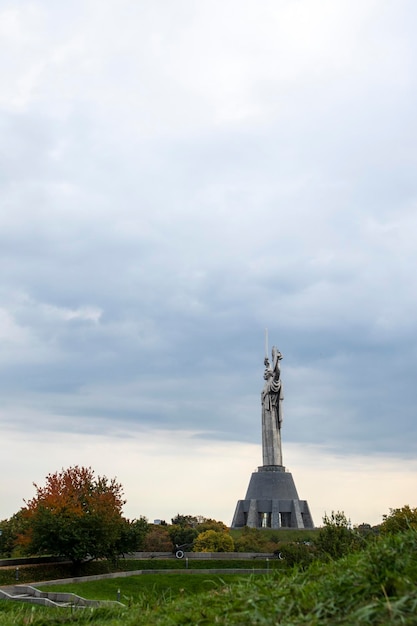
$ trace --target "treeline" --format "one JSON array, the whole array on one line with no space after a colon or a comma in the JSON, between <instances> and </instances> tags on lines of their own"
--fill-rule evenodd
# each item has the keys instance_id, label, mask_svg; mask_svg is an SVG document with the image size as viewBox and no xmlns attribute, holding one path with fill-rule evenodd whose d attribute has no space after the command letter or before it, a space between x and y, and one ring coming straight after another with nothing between
<instances>
[{"instance_id":1,"label":"treeline","mask_svg":"<svg viewBox=\"0 0 417 626\"><path fill-rule=\"evenodd\" d=\"M201 552L253 552L274 553L290 565L297 563L303 567L308 565L315 559L334 559L362 549L371 538L378 534L396 533L417 527L417 509L407 505L399 509L391 509L377 528L365 523L353 528L343 512L333 512L323 518L323 527L317 531L288 531L245 528L231 531L223 522L201 516L177 514L169 523L149 524L145 517L129 520L123 516L122 510L125 503L122 485L114 479L96 475L91 468L75 466L46 476L45 486L34 485L37 494L11 518L0 522L0 558L48 555L64 557L73 563L75 568L89 560L105 559L116 564L120 556L139 551L160 552L190 551Z\"/></svg>"},{"instance_id":2,"label":"treeline","mask_svg":"<svg viewBox=\"0 0 417 626\"><path fill-rule=\"evenodd\" d=\"M223 522L199 516L177 514L170 525L163 521L158 525L149 524L144 515L138 519L130 520L123 516L122 510L125 503L122 485L115 479L99 476L90 468L75 466L47 475L44 486L34 485L37 494L9 519L0 522L0 558L39 555L45 554L64 557L72 562L76 567L87 560L104 559L115 562L123 555L139 551L174 551L178 548L185 550L224 552L235 550L234 542L227 527Z\"/></svg>"}]
</instances>

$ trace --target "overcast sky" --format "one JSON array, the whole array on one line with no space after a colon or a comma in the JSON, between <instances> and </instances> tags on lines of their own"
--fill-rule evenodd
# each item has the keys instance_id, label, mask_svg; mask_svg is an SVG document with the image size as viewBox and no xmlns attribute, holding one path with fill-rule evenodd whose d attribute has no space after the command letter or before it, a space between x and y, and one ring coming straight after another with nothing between
<instances>
[{"instance_id":1,"label":"overcast sky","mask_svg":"<svg viewBox=\"0 0 417 626\"><path fill-rule=\"evenodd\" d=\"M391 506L416 505L417 307L417 76L416 3L412 0L79 0L65 3L48 0L0 0L0 270L0 399L1 455L0 520L16 512L48 473L76 464L91 465L98 473L117 477L125 488L127 516L170 519L177 513L201 514L231 523L237 499L243 499L253 470L261 463L261 404L265 328L284 356L281 369L284 386L283 463L292 471L300 498L308 500L317 526L325 511L342 510L356 522L378 523Z\"/></svg>"}]
</instances>

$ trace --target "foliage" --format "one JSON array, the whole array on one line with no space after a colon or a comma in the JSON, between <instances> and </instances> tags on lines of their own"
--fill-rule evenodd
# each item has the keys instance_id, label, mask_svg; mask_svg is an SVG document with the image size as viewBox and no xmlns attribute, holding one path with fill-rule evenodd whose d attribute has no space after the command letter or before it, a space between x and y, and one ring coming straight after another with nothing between
<instances>
[{"instance_id":1,"label":"foliage","mask_svg":"<svg viewBox=\"0 0 417 626\"><path fill-rule=\"evenodd\" d=\"M150 552L168 552L172 551L173 547L173 543L170 536L167 526L157 525L151 525L145 539L144 546L143 550Z\"/></svg>"},{"instance_id":2,"label":"foliage","mask_svg":"<svg viewBox=\"0 0 417 626\"><path fill-rule=\"evenodd\" d=\"M323 519L323 526L318 535L315 542L318 551L331 558L339 558L361 546L359 535L351 529L350 521L348 521L343 511L332 512L329 517L326 513Z\"/></svg>"},{"instance_id":3,"label":"foliage","mask_svg":"<svg viewBox=\"0 0 417 626\"><path fill-rule=\"evenodd\" d=\"M148 532L149 532L149 525L145 517L141 517L131 521L124 518L121 519L119 536L114 545L113 553L117 556L126 554L131 552L143 550Z\"/></svg>"},{"instance_id":4,"label":"foliage","mask_svg":"<svg viewBox=\"0 0 417 626\"><path fill-rule=\"evenodd\" d=\"M244 527L239 535L234 540L236 552L259 552L272 553L277 546L276 542L271 542L268 534L263 531L263 529Z\"/></svg>"},{"instance_id":5,"label":"foliage","mask_svg":"<svg viewBox=\"0 0 417 626\"><path fill-rule=\"evenodd\" d=\"M317 556L315 547L309 544L309 542L299 542L297 543L285 543L274 551L275 556L276 556L283 560L285 567L290 568L296 565L303 570L310 565Z\"/></svg>"},{"instance_id":6,"label":"foliage","mask_svg":"<svg viewBox=\"0 0 417 626\"><path fill-rule=\"evenodd\" d=\"M24 536L28 529L28 521L23 511L19 511L7 520L3 520L0 524L1 535L0 536L0 555L4 558L8 558L14 556L20 556L25 553L25 543Z\"/></svg>"},{"instance_id":7,"label":"foliage","mask_svg":"<svg viewBox=\"0 0 417 626\"><path fill-rule=\"evenodd\" d=\"M401 508L391 509L389 514L383 515L383 521L380 527L380 531L383 533L395 533L407 530L412 528L417 530L417 508L412 509L409 505L406 505Z\"/></svg>"},{"instance_id":8,"label":"foliage","mask_svg":"<svg viewBox=\"0 0 417 626\"><path fill-rule=\"evenodd\" d=\"M234 540L236 552L260 552L270 554L283 545L288 543L309 542L314 543L319 532L318 529L276 529L264 528L260 529L245 527L237 529L231 529L230 533Z\"/></svg>"},{"instance_id":9,"label":"foliage","mask_svg":"<svg viewBox=\"0 0 417 626\"><path fill-rule=\"evenodd\" d=\"M186 549L192 549L195 540L200 533L209 530L224 532L228 531L227 527L223 522L204 517L200 515L196 516L190 515L183 515L178 513L172 520L172 525L168 529L172 542L173 546L186 546Z\"/></svg>"},{"instance_id":10,"label":"foliage","mask_svg":"<svg viewBox=\"0 0 417 626\"><path fill-rule=\"evenodd\" d=\"M194 543L194 552L234 552L234 543L232 537L227 533L223 531L218 531L209 529L199 534Z\"/></svg>"},{"instance_id":11,"label":"foliage","mask_svg":"<svg viewBox=\"0 0 417 626\"><path fill-rule=\"evenodd\" d=\"M173 525L184 527L189 527L193 528L200 523L206 519L201 516L185 515L178 513L171 521Z\"/></svg>"},{"instance_id":12,"label":"foliage","mask_svg":"<svg viewBox=\"0 0 417 626\"><path fill-rule=\"evenodd\" d=\"M205 518L203 522L199 523L197 527L199 533L209 530L219 531L220 532L228 532L229 530L227 526L221 521L217 521L213 519Z\"/></svg>"},{"instance_id":13,"label":"foliage","mask_svg":"<svg viewBox=\"0 0 417 626\"><path fill-rule=\"evenodd\" d=\"M168 527L168 532L172 542L172 546L184 546L188 549L191 549L195 540L199 534L196 528L177 525L172 525Z\"/></svg>"},{"instance_id":14,"label":"foliage","mask_svg":"<svg viewBox=\"0 0 417 626\"><path fill-rule=\"evenodd\" d=\"M28 502L22 512L27 524L25 532L19 537L19 543L27 542L27 551L31 554L52 554L66 557L76 565L85 559L105 558L115 559L121 551L137 550L143 542L146 520L128 522L122 515L122 508L124 504L122 487L116 480L94 475L93 469L75 466L47 476L45 486L41 487L35 484L36 496Z\"/></svg>"}]
</instances>

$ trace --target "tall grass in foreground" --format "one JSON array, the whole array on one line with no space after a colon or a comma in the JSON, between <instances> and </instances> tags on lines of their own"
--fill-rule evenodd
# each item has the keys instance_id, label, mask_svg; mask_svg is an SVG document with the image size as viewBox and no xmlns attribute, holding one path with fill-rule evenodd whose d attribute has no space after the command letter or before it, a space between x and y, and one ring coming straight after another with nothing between
<instances>
[{"instance_id":1,"label":"tall grass in foreground","mask_svg":"<svg viewBox=\"0 0 417 626\"><path fill-rule=\"evenodd\" d=\"M342 624L348 625L365 624L417 624L417 535L415 531L380 539L373 543L363 551L333 562L315 563L303 572L295 571L285 576L276 572L262 577L254 576L249 580L213 592L198 600L190 598L175 602L175 611L165 612L159 608L125 623L130 626L149 624L168 626L191 624L217 624L243 626L279 624L285 626L308 624L312 626Z\"/></svg>"},{"instance_id":2,"label":"tall grass in foreground","mask_svg":"<svg viewBox=\"0 0 417 626\"><path fill-rule=\"evenodd\" d=\"M148 601L124 609L112 611L78 611L72 614L61 613L59 609L35 612L29 607L19 615L20 607L4 608L7 603L0 603L0 626L32 624L36 626L49 626L61 624L94 624L106 626L200 626L204 625L243 626L279 625L284 626L307 625L311 626L404 624L409 626L417 624L417 532L409 531L405 533L377 539L361 551L338 560L325 563L317 561L304 571L294 569L288 572L271 571L269 575L257 575L201 593L173 598L171 594L151 595Z\"/></svg>"}]
</instances>

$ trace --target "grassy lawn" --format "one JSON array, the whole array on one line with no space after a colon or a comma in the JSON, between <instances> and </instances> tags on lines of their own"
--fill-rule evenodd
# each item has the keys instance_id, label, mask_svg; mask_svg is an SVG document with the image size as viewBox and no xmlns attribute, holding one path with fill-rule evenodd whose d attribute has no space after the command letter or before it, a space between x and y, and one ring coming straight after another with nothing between
<instances>
[{"instance_id":1,"label":"grassy lawn","mask_svg":"<svg viewBox=\"0 0 417 626\"><path fill-rule=\"evenodd\" d=\"M147 605L160 603L161 599L164 601L214 590L241 579L243 575L233 574L218 575L198 574L187 575L177 574L149 574L143 575L78 583L48 586L44 585L39 589L43 591L62 591L74 593L88 599L107 600L117 600L120 589L120 601L125 604L132 604Z\"/></svg>"},{"instance_id":2,"label":"grassy lawn","mask_svg":"<svg viewBox=\"0 0 417 626\"><path fill-rule=\"evenodd\" d=\"M69 584L42 586L42 591L63 591L73 593L89 599L104 600L118 600L120 590L120 601L127 606L122 608L108 609L89 609L51 608L14 602L0 602L0 626L25 626L30 623L36 626L52 626L71 623L83 625L92 624L111 626L121 626L129 622L134 624L139 615L160 610L172 605L175 601L187 598L197 602L200 595L204 596L214 592L220 594L231 585L249 577L235 574L215 575L198 574L186 575L181 574L153 574Z\"/></svg>"},{"instance_id":3,"label":"grassy lawn","mask_svg":"<svg viewBox=\"0 0 417 626\"><path fill-rule=\"evenodd\" d=\"M276 559L267 559L260 558L245 560L221 560L207 559L201 560L189 559L188 564L184 558L180 560L174 559L154 559L144 560L120 559L116 567L105 561L92 562L83 564L77 575L82 576L89 576L121 571L155 570L174 569L179 571L186 570L187 564L189 569L224 569L237 568L246 569L279 568L283 568L283 563ZM70 564L55 564L29 565L19 566L19 580L16 581L16 567L0 568L0 585L8 585L18 583L23 584L32 582L72 578L74 574Z\"/></svg>"}]
</instances>

